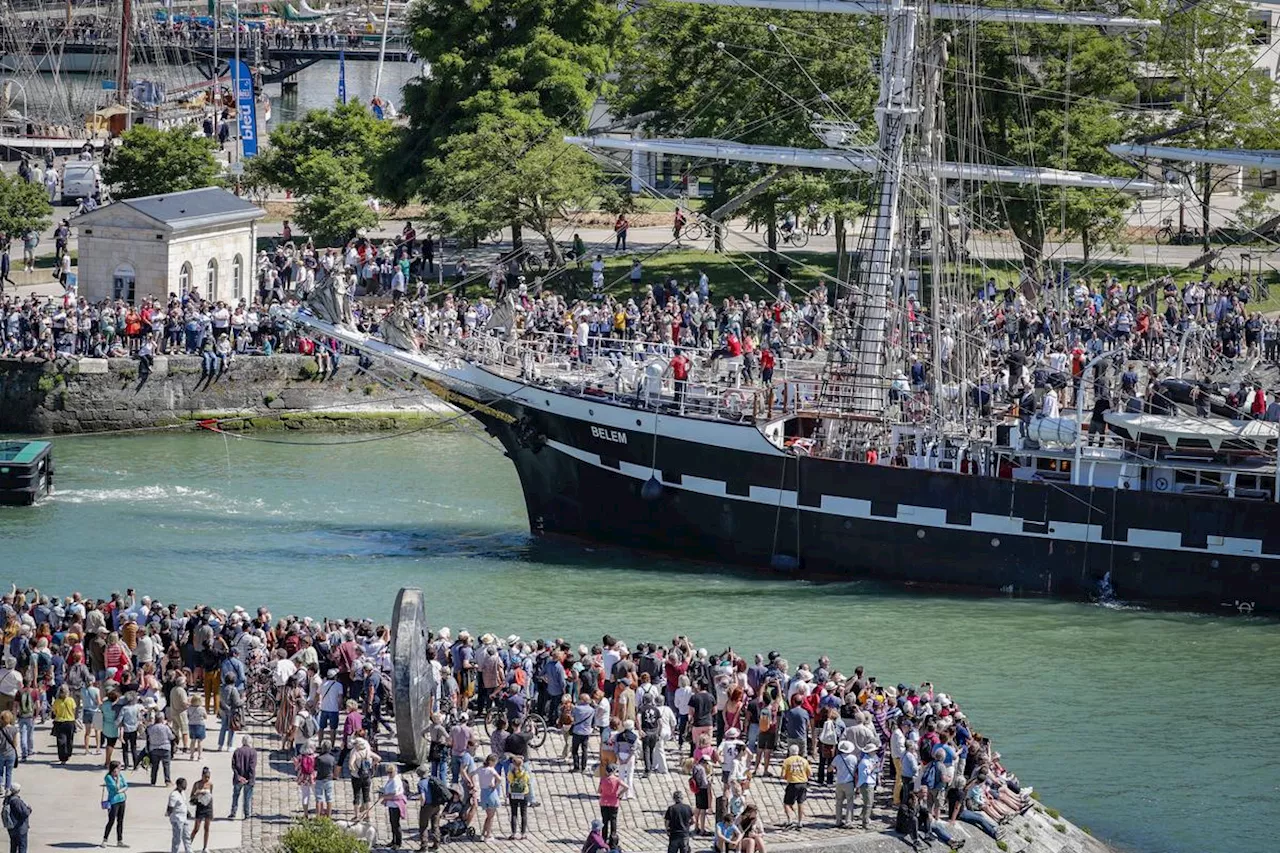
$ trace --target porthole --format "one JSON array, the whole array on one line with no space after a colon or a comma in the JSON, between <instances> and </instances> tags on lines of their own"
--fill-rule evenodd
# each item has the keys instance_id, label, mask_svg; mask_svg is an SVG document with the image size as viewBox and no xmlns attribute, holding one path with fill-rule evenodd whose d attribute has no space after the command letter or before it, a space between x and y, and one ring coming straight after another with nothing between
<instances>
[{"instance_id":1,"label":"porthole","mask_svg":"<svg viewBox=\"0 0 1280 853\"><path fill-rule=\"evenodd\" d=\"M991 543L992 547L999 547L1000 543L1000 539L997 537L991 539Z\"/></svg>"},{"instance_id":2,"label":"porthole","mask_svg":"<svg viewBox=\"0 0 1280 853\"><path fill-rule=\"evenodd\" d=\"M1135 551L1132 555L1133 562L1140 562L1142 557L1140 552Z\"/></svg>"},{"instance_id":3,"label":"porthole","mask_svg":"<svg viewBox=\"0 0 1280 853\"><path fill-rule=\"evenodd\" d=\"M918 539L924 539L926 535L926 531L922 529L918 529L916 534Z\"/></svg>"},{"instance_id":4,"label":"porthole","mask_svg":"<svg viewBox=\"0 0 1280 853\"><path fill-rule=\"evenodd\" d=\"M642 426L642 422L640 419L636 419L636 424L637 428Z\"/></svg>"},{"instance_id":5,"label":"porthole","mask_svg":"<svg viewBox=\"0 0 1280 853\"><path fill-rule=\"evenodd\" d=\"M546 406L549 407L551 406L551 403L549 399L547 399L544 401Z\"/></svg>"},{"instance_id":6,"label":"porthole","mask_svg":"<svg viewBox=\"0 0 1280 853\"><path fill-rule=\"evenodd\" d=\"M1250 566L1251 571L1256 573L1260 571L1260 564L1257 562L1253 562Z\"/></svg>"},{"instance_id":7,"label":"porthole","mask_svg":"<svg viewBox=\"0 0 1280 853\"><path fill-rule=\"evenodd\" d=\"M594 416L594 411L593 409L589 409L589 414L590 416Z\"/></svg>"},{"instance_id":8,"label":"porthole","mask_svg":"<svg viewBox=\"0 0 1280 853\"><path fill-rule=\"evenodd\" d=\"M1211 561L1211 568L1215 569L1219 568L1220 563L1216 558Z\"/></svg>"},{"instance_id":9,"label":"porthole","mask_svg":"<svg viewBox=\"0 0 1280 853\"><path fill-rule=\"evenodd\" d=\"M844 524L844 528L847 530L852 528L852 526L851 521L845 519Z\"/></svg>"}]
</instances>

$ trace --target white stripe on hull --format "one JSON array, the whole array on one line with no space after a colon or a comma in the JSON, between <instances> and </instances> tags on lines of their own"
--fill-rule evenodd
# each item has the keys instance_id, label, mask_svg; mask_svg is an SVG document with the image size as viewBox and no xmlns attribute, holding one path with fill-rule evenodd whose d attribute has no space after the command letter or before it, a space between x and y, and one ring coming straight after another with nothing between
<instances>
[{"instance_id":1,"label":"white stripe on hull","mask_svg":"<svg viewBox=\"0 0 1280 853\"><path fill-rule=\"evenodd\" d=\"M1180 532L1129 528L1127 541L1113 543L1103 538L1103 526L1063 522L1049 522L1047 532L1024 531L1024 521L1043 524L1043 520L973 512L969 525L946 522L946 511L935 507L897 504L895 516L872 515L870 501L845 497L822 495L819 507L799 506L797 491L751 486L749 496L729 495L726 482L685 475L678 484L664 480L661 472L635 463L621 462L617 469L603 464L600 456L554 440L549 440L546 446L581 462L606 470L612 470L639 481L646 481L654 475L664 482L664 487L714 497L810 512L924 528L943 529L1004 536L1070 541L1084 543L1126 545L1156 550L1235 556L1255 556L1271 560L1277 558L1262 554L1262 540L1230 537L1210 537L1207 549L1183 547Z\"/></svg>"}]
</instances>

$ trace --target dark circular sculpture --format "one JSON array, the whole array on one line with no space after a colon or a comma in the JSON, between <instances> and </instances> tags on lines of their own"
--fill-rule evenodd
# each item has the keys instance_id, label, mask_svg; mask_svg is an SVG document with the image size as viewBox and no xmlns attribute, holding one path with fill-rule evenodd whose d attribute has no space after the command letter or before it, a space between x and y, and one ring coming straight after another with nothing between
<instances>
[{"instance_id":1,"label":"dark circular sculpture","mask_svg":"<svg viewBox=\"0 0 1280 853\"><path fill-rule=\"evenodd\" d=\"M429 745L427 735L430 722L430 673L426 655L428 629L425 615L423 591L416 588L402 588L397 595L393 615L391 648L393 667L394 695L394 709L401 764L415 767L427 762Z\"/></svg>"}]
</instances>

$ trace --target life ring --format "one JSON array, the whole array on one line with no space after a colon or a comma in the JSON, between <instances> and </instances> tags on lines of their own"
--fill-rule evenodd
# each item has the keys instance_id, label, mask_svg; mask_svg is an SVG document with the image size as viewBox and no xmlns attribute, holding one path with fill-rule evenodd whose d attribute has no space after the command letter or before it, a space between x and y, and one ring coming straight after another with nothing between
<instances>
[{"instance_id":1,"label":"life ring","mask_svg":"<svg viewBox=\"0 0 1280 853\"><path fill-rule=\"evenodd\" d=\"M722 404L731 417L738 418L742 416L746 401L746 397L743 392L736 390L730 390L725 392L722 398Z\"/></svg>"}]
</instances>

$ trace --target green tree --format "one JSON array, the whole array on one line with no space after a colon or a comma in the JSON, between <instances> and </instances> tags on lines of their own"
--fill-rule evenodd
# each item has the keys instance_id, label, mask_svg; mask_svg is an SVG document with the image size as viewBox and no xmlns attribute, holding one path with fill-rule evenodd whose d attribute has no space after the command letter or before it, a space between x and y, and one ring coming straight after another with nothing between
<instances>
[{"instance_id":1,"label":"green tree","mask_svg":"<svg viewBox=\"0 0 1280 853\"><path fill-rule=\"evenodd\" d=\"M1118 176L1135 174L1132 169L1106 151L1106 144L1120 141L1128 131L1127 109L1137 97L1132 50L1126 41L1086 27L985 25L957 32L947 90L969 93L949 110L949 159L1075 170ZM1023 185L1003 184L976 187L968 200L983 225L1008 226L1019 242L1025 267L1039 271L1048 230L1065 226L1066 236L1079 236L1088 255L1099 242L1117 242L1130 199L1111 190L1065 189L1031 183Z\"/></svg>"},{"instance_id":2,"label":"green tree","mask_svg":"<svg viewBox=\"0 0 1280 853\"><path fill-rule=\"evenodd\" d=\"M1275 198L1274 194L1258 191L1247 193L1245 201L1237 208L1236 217L1239 226L1251 232L1257 229L1280 213L1273 205ZM1248 234L1246 239L1256 235Z\"/></svg>"},{"instance_id":3,"label":"green tree","mask_svg":"<svg viewBox=\"0 0 1280 853\"><path fill-rule=\"evenodd\" d=\"M411 5L407 24L416 52L430 65L431 74L411 81L404 89L403 113L409 118L378 170L382 193L396 202L423 196L441 223L483 229L510 223L518 243L522 226L540 232L557 260L560 254L544 214L565 205L566 189L577 190L590 186L598 173L588 158L577 156L558 140L567 132L581 131L597 96L603 89L613 56L630 29L613 3L605 0L444 0ZM489 160L481 162L474 153L477 146ZM524 183L517 187L511 176L518 175Z\"/></svg>"},{"instance_id":4,"label":"green tree","mask_svg":"<svg viewBox=\"0 0 1280 853\"><path fill-rule=\"evenodd\" d=\"M216 147L211 140L194 134L186 127L159 130L143 125L136 125L121 135L121 144L109 152L103 171L103 179L117 198L130 198L170 193L217 185L220 181L220 167L215 155Z\"/></svg>"},{"instance_id":5,"label":"green tree","mask_svg":"<svg viewBox=\"0 0 1280 853\"><path fill-rule=\"evenodd\" d=\"M1249 4L1233 0L1208 0L1202 3L1171 5L1154 50L1156 59L1173 80L1177 126L1188 130L1170 143L1209 149L1273 148L1280 143L1280 108L1276 104L1277 88L1264 69L1254 70L1255 53ZM1209 248L1211 199L1224 183L1235 178L1235 170L1204 164L1195 167L1191 183L1201 209L1203 248Z\"/></svg>"},{"instance_id":6,"label":"green tree","mask_svg":"<svg viewBox=\"0 0 1280 853\"><path fill-rule=\"evenodd\" d=\"M367 205L367 176L351 171L349 159L325 151L319 151L307 155L295 164L296 176L300 186L305 188L295 213L295 221L318 245L342 245L355 236L358 230L376 226L379 218Z\"/></svg>"},{"instance_id":7,"label":"green tree","mask_svg":"<svg viewBox=\"0 0 1280 853\"><path fill-rule=\"evenodd\" d=\"M301 197L315 191L316 187L307 180L303 167L314 154L325 153L337 158L362 185L365 193L372 192L372 173L387 148L392 135L392 123L377 119L365 105L354 101L344 105L338 104L329 109L311 109L300 119L284 123L270 131L270 145L257 156L246 161L245 182L252 186L265 186L289 191Z\"/></svg>"},{"instance_id":8,"label":"green tree","mask_svg":"<svg viewBox=\"0 0 1280 853\"><path fill-rule=\"evenodd\" d=\"M811 125L815 118L869 123L878 81L865 71L879 49L883 23L872 17L823 16L744 9L693 7L656 3L640 7L635 16L637 38L619 63L619 81L608 99L614 114L642 119L647 135L741 139L747 143L807 147L822 146ZM790 173L779 177L775 168L746 164L712 164L715 191L706 208L714 211L753 187L759 191L733 212L766 224L768 247L777 247L776 223L786 208L803 214L810 201L836 216L837 251L844 258L844 218L859 212L868 182L864 176L833 172ZM706 168L705 164L676 161L670 166L674 174ZM858 133L852 142L866 143L875 137Z\"/></svg>"},{"instance_id":9,"label":"green tree","mask_svg":"<svg viewBox=\"0 0 1280 853\"><path fill-rule=\"evenodd\" d=\"M7 176L0 173L0 233L15 239L30 230L42 231L49 226L52 208L45 190L41 185L28 182L17 176Z\"/></svg>"}]
</instances>

